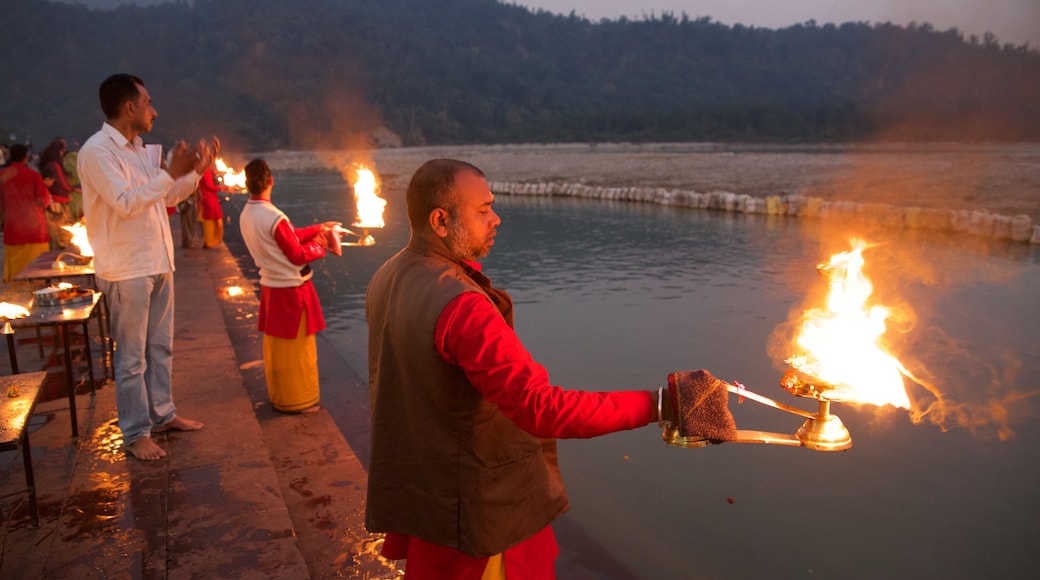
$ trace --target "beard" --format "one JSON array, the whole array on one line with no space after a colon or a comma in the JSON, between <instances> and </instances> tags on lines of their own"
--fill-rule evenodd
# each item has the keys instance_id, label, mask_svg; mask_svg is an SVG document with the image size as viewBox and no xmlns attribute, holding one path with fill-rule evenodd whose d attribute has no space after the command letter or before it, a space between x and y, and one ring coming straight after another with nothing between
<instances>
[{"instance_id":1,"label":"beard","mask_svg":"<svg viewBox=\"0 0 1040 580\"><path fill-rule=\"evenodd\" d=\"M490 246L486 241L482 243L475 241L469 232L463 226L460 220L456 219L452 216L451 223L449 227L448 235L445 239L445 243L454 258L458 260L475 261L479 260L487 256L490 251Z\"/></svg>"}]
</instances>

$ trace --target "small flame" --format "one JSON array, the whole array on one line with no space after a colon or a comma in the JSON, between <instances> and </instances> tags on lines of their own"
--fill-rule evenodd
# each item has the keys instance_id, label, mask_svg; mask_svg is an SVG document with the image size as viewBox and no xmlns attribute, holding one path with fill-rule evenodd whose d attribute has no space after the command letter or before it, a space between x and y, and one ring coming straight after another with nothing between
<instances>
[{"instance_id":1,"label":"small flame","mask_svg":"<svg viewBox=\"0 0 1040 580\"><path fill-rule=\"evenodd\" d=\"M6 302L0 302L0 318L9 319L14 319L26 317L30 314L29 310L24 307Z\"/></svg>"},{"instance_id":2,"label":"small flame","mask_svg":"<svg viewBox=\"0 0 1040 580\"><path fill-rule=\"evenodd\" d=\"M861 272L865 262L861 254L868 246L863 240L852 240L853 250L836 254L816 268L828 279L830 288L826 308L815 308L804 311L801 329L796 342L802 351L785 361L792 367L834 386L834 390L828 391L827 398L882 406L887 404L908 409L911 407L902 376L909 374L900 362L881 348L878 343L885 331L889 310L882 306L868 306L867 302L873 291L872 282Z\"/></svg>"},{"instance_id":3,"label":"small flame","mask_svg":"<svg viewBox=\"0 0 1040 580\"><path fill-rule=\"evenodd\" d=\"M216 171L221 177L223 184L229 187L241 190L245 190L245 176L244 171L236 171L225 163L223 159L218 157L215 161Z\"/></svg>"},{"instance_id":4,"label":"small flame","mask_svg":"<svg viewBox=\"0 0 1040 580\"><path fill-rule=\"evenodd\" d=\"M356 178L353 184L354 193L357 210L357 221L352 225L362 228L381 228L385 226L383 212L387 202L378 196L379 186L374 172L361 164L356 171Z\"/></svg>"},{"instance_id":5,"label":"small flame","mask_svg":"<svg viewBox=\"0 0 1040 580\"><path fill-rule=\"evenodd\" d=\"M236 297L244 294L243 288L239 286L230 286L226 289L228 297Z\"/></svg>"},{"instance_id":6,"label":"small flame","mask_svg":"<svg viewBox=\"0 0 1040 580\"><path fill-rule=\"evenodd\" d=\"M92 248L88 240L85 222L79 221L70 225L62 226L63 229L69 232L72 236L71 243L77 247L81 256L86 257L93 257L94 255Z\"/></svg>"}]
</instances>

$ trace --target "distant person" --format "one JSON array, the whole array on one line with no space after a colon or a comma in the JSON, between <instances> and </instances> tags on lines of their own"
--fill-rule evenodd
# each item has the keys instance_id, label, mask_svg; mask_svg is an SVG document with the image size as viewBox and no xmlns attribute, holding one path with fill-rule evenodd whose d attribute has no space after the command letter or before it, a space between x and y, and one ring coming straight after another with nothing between
<instances>
[{"instance_id":1,"label":"distant person","mask_svg":"<svg viewBox=\"0 0 1040 580\"><path fill-rule=\"evenodd\" d=\"M198 210L199 204L199 192L197 188L189 197L182 201L176 206L176 210L179 215L181 230L181 244L182 248L191 249L199 248L203 244L201 240L202 236L200 219Z\"/></svg>"},{"instance_id":2,"label":"distant person","mask_svg":"<svg viewBox=\"0 0 1040 580\"><path fill-rule=\"evenodd\" d=\"M339 248L333 232L339 222L327 222L299 228L294 227L286 215L273 205L271 198L274 180L266 161L257 158L245 166L246 186L250 197L241 213L239 221L242 237L259 271L261 291L258 330L264 334L263 347L267 391L273 408L284 413L305 413L319 410L320 394L315 334L326 327L316 291L311 280L312 271L308 263L326 256L326 248L338 254Z\"/></svg>"},{"instance_id":3,"label":"distant person","mask_svg":"<svg viewBox=\"0 0 1040 580\"><path fill-rule=\"evenodd\" d=\"M220 194L228 189L217 179L214 162L204 171L198 186L198 197L200 205L199 217L202 227L203 248L213 248L219 246L223 241L223 213L221 205Z\"/></svg>"},{"instance_id":4,"label":"distant person","mask_svg":"<svg viewBox=\"0 0 1040 580\"><path fill-rule=\"evenodd\" d=\"M204 424L177 415L172 392L173 316L174 294L174 252L166 206L174 206L193 192L202 173L219 151L219 141L215 137L211 145L201 140L193 146L177 141L166 167L153 165L140 135L151 131L157 114L143 80L131 74L115 74L101 82L98 98L107 121L82 145L77 162L83 190L87 234L95 255L94 263L98 288L106 295L115 347L114 362L118 419L127 452L141 461L162 459L167 453L150 438L151 433L170 429L188 431L201 429Z\"/></svg>"},{"instance_id":5,"label":"distant person","mask_svg":"<svg viewBox=\"0 0 1040 580\"><path fill-rule=\"evenodd\" d=\"M72 238L71 233L63 228L73 222L70 209L70 197L78 188L70 184L64 169L63 162L67 147L65 139L56 138L41 152L39 160L40 174L47 180L52 202L46 212L51 243L50 250L61 250L69 247Z\"/></svg>"},{"instance_id":6,"label":"distant person","mask_svg":"<svg viewBox=\"0 0 1040 580\"><path fill-rule=\"evenodd\" d=\"M77 163L78 155L78 143L73 142L76 148L67 150L62 160L62 165L65 171L68 183L72 187L72 191L69 196L69 206L70 216L73 222L77 221L83 217L82 210L82 192L78 175Z\"/></svg>"},{"instance_id":7,"label":"distant person","mask_svg":"<svg viewBox=\"0 0 1040 580\"><path fill-rule=\"evenodd\" d=\"M386 534L382 555L391 559L406 559L406 575L421 578L552 579L558 548L550 524L569 507L558 464L555 437L586 438L680 419L687 433L686 417L697 416L695 399L664 390L603 392L565 390L551 384L546 369L533 360L514 332L512 300L506 292L493 286L476 261L488 255L501 221L492 208L494 197L482 172L469 163L437 158L418 168L407 187L406 202L411 235L406 247L384 263L371 279L366 296L371 417L371 454L366 509L366 529ZM725 386L705 372L695 373L703 385L718 414L710 425L730 439L737 434L726 404Z\"/></svg>"},{"instance_id":8,"label":"distant person","mask_svg":"<svg viewBox=\"0 0 1040 580\"><path fill-rule=\"evenodd\" d=\"M11 147L11 161L8 167L0 170L0 214L3 220L4 248L4 264L3 281L9 283L27 266L49 249L50 238L44 210L51 204L51 197L40 174L26 165L29 154L28 148L22 144L16 144Z\"/></svg>"},{"instance_id":9,"label":"distant person","mask_svg":"<svg viewBox=\"0 0 1040 580\"><path fill-rule=\"evenodd\" d=\"M178 216L181 233L181 248L192 249L200 247L201 241L201 226L197 211L199 194L197 185L195 191L186 198L174 206L166 206L167 214L172 223L174 216ZM173 149L168 149L162 163L168 166L172 159Z\"/></svg>"}]
</instances>

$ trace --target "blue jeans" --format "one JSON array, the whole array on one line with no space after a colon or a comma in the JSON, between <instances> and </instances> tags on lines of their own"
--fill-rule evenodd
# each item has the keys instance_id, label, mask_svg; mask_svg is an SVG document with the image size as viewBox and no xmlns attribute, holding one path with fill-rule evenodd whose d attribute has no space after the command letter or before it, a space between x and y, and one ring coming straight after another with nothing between
<instances>
[{"instance_id":1,"label":"blue jeans","mask_svg":"<svg viewBox=\"0 0 1040 580\"><path fill-rule=\"evenodd\" d=\"M115 342L114 365L118 423L126 445L130 445L142 437L148 437L152 428L162 425L174 419L175 407L172 397L172 359L174 303L173 272L115 282L97 278L97 286L105 295L110 314L111 336Z\"/></svg>"}]
</instances>

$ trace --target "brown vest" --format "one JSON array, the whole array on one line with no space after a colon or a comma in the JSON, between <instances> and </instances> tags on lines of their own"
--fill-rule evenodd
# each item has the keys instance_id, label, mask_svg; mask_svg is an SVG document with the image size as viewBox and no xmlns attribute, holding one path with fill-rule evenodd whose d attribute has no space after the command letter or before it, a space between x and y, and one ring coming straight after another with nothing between
<instances>
[{"instance_id":1,"label":"brown vest","mask_svg":"<svg viewBox=\"0 0 1040 580\"><path fill-rule=\"evenodd\" d=\"M554 440L539 440L519 428L469 384L462 369L444 362L433 343L436 323L445 306L462 292L479 292L490 298L511 323L511 302L507 294L491 287L490 279L448 258L443 247L413 236L408 246L380 268L369 283L366 300L369 335L369 377L372 424L366 524L369 531L405 534L459 550L473 557L485 557L501 552L540 531L569 507L556 462Z\"/></svg>"}]
</instances>

